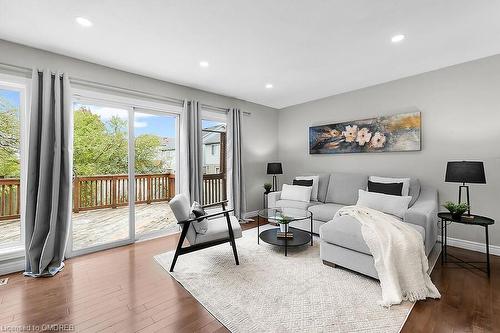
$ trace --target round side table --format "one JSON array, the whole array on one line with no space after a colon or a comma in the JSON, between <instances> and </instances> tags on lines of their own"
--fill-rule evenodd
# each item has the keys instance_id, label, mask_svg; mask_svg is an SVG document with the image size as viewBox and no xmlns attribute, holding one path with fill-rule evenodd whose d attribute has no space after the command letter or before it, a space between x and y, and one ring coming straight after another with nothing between
<instances>
[{"instance_id":1,"label":"round side table","mask_svg":"<svg viewBox=\"0 0 500 333\"><path fill-rule=\"evenodd\" d=\"M459 263L466 264L475 269L485 271L481 268L473 264L486 264L487 266L486 272L490 277L490 266L489 243L489 239L488 226L492 225L496 222L493 219L486 217L478 215L465 215L458 219L453 219L450 213L442 212L437 215L441 220L441 226L442 260L442 264L448 263L447 242L447 225L453 223L457 223L474 226L479 226L485 228L486 254L486 262L470 262L464 261L452 255L448 255L458 261L451 262L454 263Z\"/></svg>"}]
</instances>

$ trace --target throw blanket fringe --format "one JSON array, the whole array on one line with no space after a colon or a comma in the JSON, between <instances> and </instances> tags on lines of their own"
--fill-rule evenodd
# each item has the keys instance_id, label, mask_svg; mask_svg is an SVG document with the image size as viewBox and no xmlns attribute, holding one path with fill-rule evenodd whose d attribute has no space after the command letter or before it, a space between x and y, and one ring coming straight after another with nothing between
<instances>
[{"instance_id":1,"label":"throw blanket fringe","mask_svg":"<svg viewBox=\"0 0 500 333\"><path fill-rule=\"evenodd\" d=\"M382 296L381 305L388 307L406 300L412 302L428 298L441 298L440 293L432 282L428 273L428 261L425 251L424 244L421 234L415 229L391 216L370 208L358 206L347 206L337 211L336 216L348 215L360 222L363 237L374 259L375 267L378 274L382 290Z\"/></svg>"}]
</instances>

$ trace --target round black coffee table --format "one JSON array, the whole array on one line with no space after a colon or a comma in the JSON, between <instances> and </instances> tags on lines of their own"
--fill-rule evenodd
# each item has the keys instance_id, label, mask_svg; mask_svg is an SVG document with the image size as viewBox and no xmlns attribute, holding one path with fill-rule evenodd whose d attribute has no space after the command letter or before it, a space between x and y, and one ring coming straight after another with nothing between
<instances>
[{"instance_id":1,"label":"round black coffee table","mask_svg":"<svg viewBox=\"0 0 500 333\"><path fill-rule=\"evenodd\" d=\"M312 213L306 210L291 208L270 208L259 211L258 216L258 244L260 239L269 244L284 247L285 252L285 256L287 256L288 247L292 247L303 246L310 242L311 247L313 244ZM276 228L265 230L260 233L260 218L266 219L267 221L276 223L280 225L286 225L286 230L293 235L292 238L278 237L278 232L280 232L280 228ZM310 232L293 228L288 226L292 221L310 220Z\"/></svg>"}]
</instances>

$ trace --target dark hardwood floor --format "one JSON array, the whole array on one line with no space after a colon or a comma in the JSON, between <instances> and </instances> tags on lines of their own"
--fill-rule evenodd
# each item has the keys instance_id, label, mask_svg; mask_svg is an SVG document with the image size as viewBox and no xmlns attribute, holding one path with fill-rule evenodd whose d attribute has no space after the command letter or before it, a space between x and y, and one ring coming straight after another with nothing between
<instances>
[{"instance_id":1,"label":"dark hardwood floor","mask_svg":"<svg viewBox=\"0 0 500 333\"><path fill-rule=\"evenodd\" d=\"M154 255L174 249L179 235L169 236L67 260L65 270L53 278L38 279L26 278L19 273L9 275L9 285L0 287L0 329L30 325L57 324L73 324L76 332L155 332L228 332L225 328L157 264L152 260ZM440 301L417 302L404 327L402 332L487 332L500 331L500 257L492 257L492 275L488 281L484 273L456 268L442 268L439 261L431 276L444 297ZM467 259L482 259L481 254L459 249L450 249L453 253L462 255ZM246 224L243 229L255 227L255 224Z\"/></svg>"},{"instance_id":2,"label":"dark hardwood floor","mask_svg":"<svg viewBox=\"0 0 500 333\"><path fill-rule=\"evenodd\" d=\"M467 269L465 265L447 264L443 267L439 259L431 275L432 280L439 290L442 296L441 300L430 300L417 302L403 328L402 332L500 332L500 256L491 256L491 275L489 280L486 273L473 269ZM465 261L485 261L485 254L457 248L449 247L448 253L456 256Z\"/></svg>"}]
</instances>

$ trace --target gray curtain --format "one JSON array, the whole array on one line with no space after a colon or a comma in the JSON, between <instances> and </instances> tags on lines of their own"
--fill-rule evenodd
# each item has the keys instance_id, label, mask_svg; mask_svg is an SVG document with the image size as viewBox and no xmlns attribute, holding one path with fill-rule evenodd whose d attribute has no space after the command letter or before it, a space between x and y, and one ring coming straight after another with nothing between
<instances>
[{"instance_id":1,"label":"gray curtain","mask_svg":"<svg viewBox=\"0 0 500 333\"><path fill-rule=\"evenodd\" d=\"M40 72L33 70L32 102L29 120L29 135L25 221L25 234L26 260L25 275L36 277L41 276L53 276L64 267L64 254L70 227L71 215L72 162L72 119L70 86L68 77L59 73L53 74L47 70Z\"/></svg>"},{"instance_id":2,"label":"gray curtain","mask_svg":"<svg viewBox=\"0 0 500 333\"><path fill-rule=\"evenodd\" d=\"M244 168L242 158L242 136L241 132L242 112L238 109L230 109L228 116L228 128L227 132L228 144L228 158L229 174L228 176L231 181L230 199L235 215L238 219L243 219L246 211L246 197L244 175Z\"/></svg>"},{"instance_id":3,"label":"gray curtain","mask_svg":"<svg viewBox=\"0 0 500 333\"><path fill-rule=\"evenodd\" d=\"M187 127L188 143L187 147L189 180L189 193L191 202L196 201L200 203L202 202L202 192L203 176L202 165L203 161L202 152L202 135L201 112L201 104L197 101L187 102Z\"/></svg>"}]
</instances>

